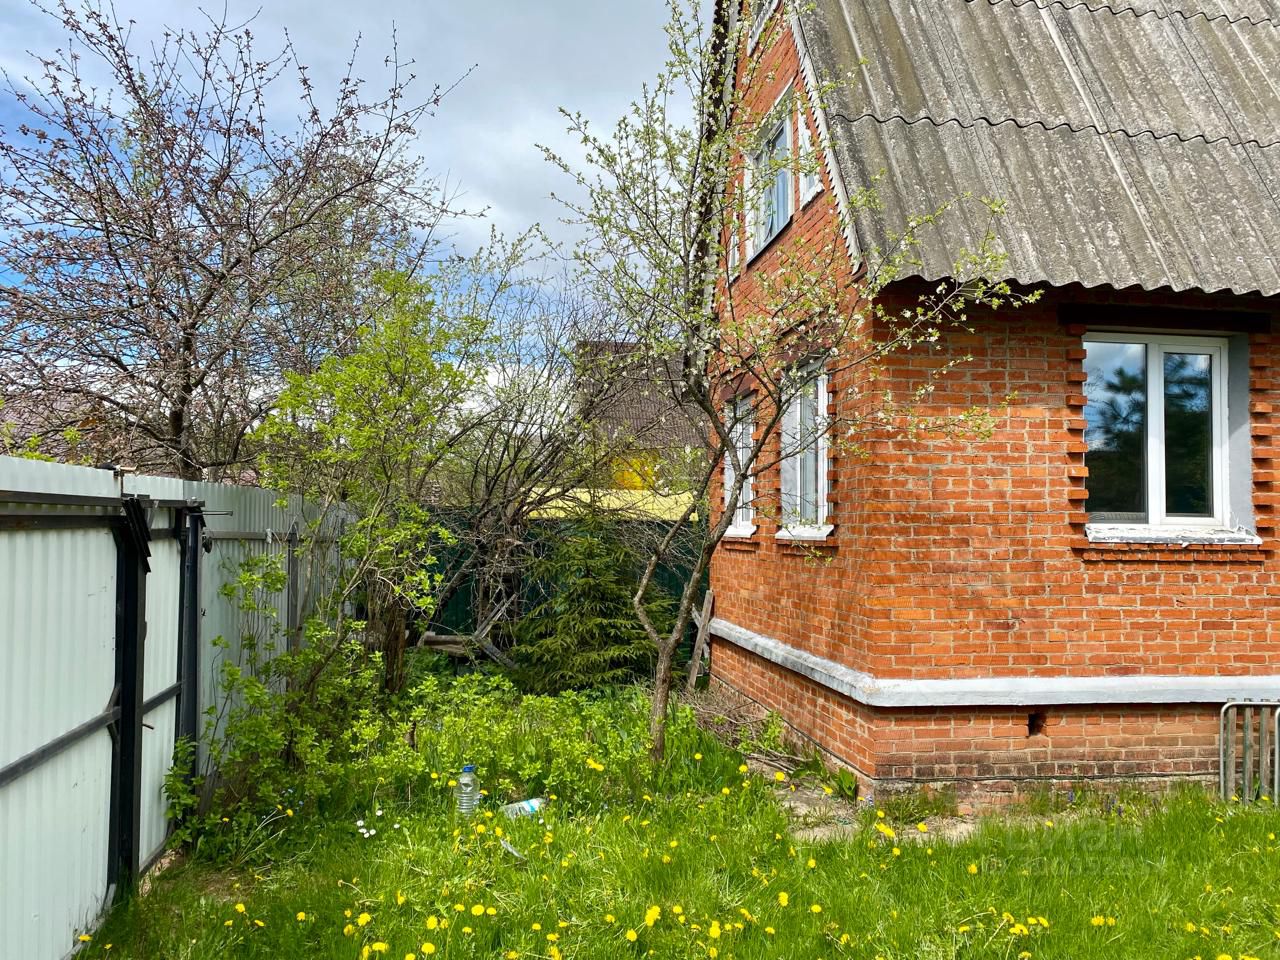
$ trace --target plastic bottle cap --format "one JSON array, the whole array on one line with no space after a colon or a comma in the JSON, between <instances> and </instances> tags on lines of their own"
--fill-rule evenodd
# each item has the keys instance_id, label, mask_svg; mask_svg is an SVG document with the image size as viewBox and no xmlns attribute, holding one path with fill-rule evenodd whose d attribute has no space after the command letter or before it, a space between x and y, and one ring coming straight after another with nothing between
<instances>
[{"instance_id":1,"label":"plastic bottle cap","mask_svg":"<svg viewBox=\"0 0 1280 960\"><path fill-rule=\"evenodd\" d=\"M462 772L467 773L472 773L476 770L475 765L471 764L463 765Z\"/></svg>"}]
</instances>

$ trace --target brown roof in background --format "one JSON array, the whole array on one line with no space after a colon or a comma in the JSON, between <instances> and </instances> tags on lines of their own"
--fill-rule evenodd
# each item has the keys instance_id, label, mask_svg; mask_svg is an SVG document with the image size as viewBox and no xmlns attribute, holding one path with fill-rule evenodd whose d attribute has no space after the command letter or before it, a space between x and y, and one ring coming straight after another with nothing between
<instances>
[{"instance_id":1,"label":"brown roof in background","mask_svg":"<svg viewBox=\"0 0 1280 960\"><path fill-rule=\"evenodd\" d=\"M682 357L655 359L641 354L637 343L631 341L581 341L576 347L581 364L579 395L586 417L612 438L631 437L641 449L668 450L702 446L704 442L686 410L677 403L682 381Z\"/></svg>"}]
</instances>

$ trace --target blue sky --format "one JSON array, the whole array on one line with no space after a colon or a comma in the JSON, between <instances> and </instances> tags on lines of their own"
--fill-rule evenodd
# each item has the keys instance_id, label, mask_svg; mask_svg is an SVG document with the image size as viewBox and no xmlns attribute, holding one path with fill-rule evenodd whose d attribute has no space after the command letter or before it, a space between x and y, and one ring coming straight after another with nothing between
<instances>
[{"instance_id":1,"label":"blue sky","mask_svg":"<svg viewBox=\"0 0 1280 960\"><path fill-rule=\"evenodd\" d=\"M483 239L492 223L509 234L540 220L557 238L570 239L573 232L555 223L561 209L547 197L552 190L566 192L567 180L544 161L536 143L573 153L558 107L582 112L597 124L611 125L660 65L665 52L663 0L418 0L226 0L231 20L246 19L258 11L252 27L262 51L275 51L286 28L318 88L324 91L338 77L358 33L362 36L358 73L377 89L394 24L403 56L413 57L424 93L435 82L449 83L475 65L474 71L421 129L419 146L431 169L461 189L465 206L490 209L487 220L454 226L459 247L470 248ZM27 51L48 52L62 42L58 24L21 0L0 0L0 65L15 77L34 72ZM201 23L198 4L183 1L115 0L120 18L136 20L136 37L145 42L159 35L164 26L187 27ZM12 98L0 94L0 126L11 127L18 119ZM209 0L208 9L221 10L222 0Z\"/></svg>"}]
</instances>

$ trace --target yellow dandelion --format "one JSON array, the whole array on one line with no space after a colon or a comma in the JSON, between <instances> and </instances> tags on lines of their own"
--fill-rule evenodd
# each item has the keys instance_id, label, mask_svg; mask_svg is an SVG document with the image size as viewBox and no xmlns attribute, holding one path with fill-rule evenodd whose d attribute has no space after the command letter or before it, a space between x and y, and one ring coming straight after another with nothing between
<instances>
[{"instance_id":1,"label":"yellow dandelion","mask_svg":"<svg viewBox=\"0 0 1280 960\"><path fill-rule=\"evenodd\" d=\"M626 939L630 942L635 942L638 938L638 932L634 929L628 929L625 935Z\"/></svg>"},{"instance_id":2,"label":"yellow dandelion","mask_svg":"<svg viewBox=\"0 0 1280 960\"><path fill-rule=\"evenodd\" d=\"M87 934L80 934L77 938L78 941L84 943L88 943L92 941L92 936Z\"/></svg>"},{"instance_id":3,"label":"yellow dandelion","mask_svg":"<svg viewBox=\"0 0 1280 960\"><path fill-rule=\"evenodd\" d=\"M261 928L265 926L265 922L259 919L254 919L253 923L256 927Z\"/></svg>"},{"instance_id":4,"label":"yellow dandelion","mask_svg":"<svg viewBox=\"0 0 1280 960\"><path fill-rule=\"evenodd\" d=\"M306 920L307 915L304 911L300 911L296 914L295 918L298 922L302 922Z\"/></svg>"},{"instance_id":5,"label":"yellow dandelion","mask_svg":"<svg viewBox=\"0 0 1280 960\"><path fill-rule=\"evenodd\" d=\"M242 914L246 912L246 907L244 903L240 902L234 905L235 912Z\"/></svg>"},{"instance_id":6,"label":"yellow dandelion","mask_svg":"<svg viewBox=\"0 0 1280 960\"><path fill-rule=\"evenodd\" d=\"M371 951L375 953L384 954L388 952L390 946L386 942L376 941L370 945Z\"/></svg>"},{"instance_id":7,"label":"yellow dandelion","mask_svg":"<svg viewBox=\"0 0 1280 960\"><path fill-rule=\"evenodd\" d=\"M810 906L810 912L814 914L820 914L823 909L820 904L815 903Z\"/></svg>"},{"instance_id":8,"label":"yellow dandelion","mask_svg":"<svg viewBox=\"0 0 1280 960\"><path fill-rule=\"evenodd\" d=\"M429 956L436 953L436 947L434 943L430 942L424 942L420 948L420 952L424 955Z\"/></svg>"},{"instance_id":9,"label":"yellow dandelion","mask_svg":"<svg viewBox=\"0 0 1280 960\"><path fill-rule=\"evenodd\" d=\"M471 907L470 912L473 916L483 916L485 907L481 904L476 904Z\"/></svg>"},{"instance_id":10,"label":"yellow dandelion","mask_svg":"<svg viewBox=\"0 0 1280 960\"><path fill-rule=\"evenodd\" d=\"M661 910L659 906L654 905L649 907L646 911L644 919L644 924L649 927L653 927L661 915Z\"/></svg>"},{"instance_id":11,"label":"yellow dandelion","mask_svg":"<svg viewBox=\"0 0 1280 960\"><path fill-rule=\"evenodd\" d=\"M779 906L784 907L788 906L789 902L789 895L786 891L782 891L777 894L777 899Z\"/></svg>"},{"instance_id":12,"label":"yellow dandelion","mask_svg":"<svg viewBox=\"0 0 1280 960\"><path fill-rule=\"evenodd\" d=\"M785 773L781 771L777 771L774 776L775 782L785 782L787 778Z\"/></svg>"},{"instance_id":13,"label":"yellow dandelion","mask_svg":"<svg viewBox=\"0 0 1280 960\"><path fill-rule=\"evenodd\" d=\"M928 833L928 828L927 824L923 822L919 822L916 827L917 831L921 833Z\"/></svg>"},{"instance_id":14,"label":"yellow dandelion","mask_svg":"<svg viewBox=\"0 0 1280 960\"><path fill-rule=\"evenodd\" d=\"M426 926L428 930L436 930L439 925L439 919L434 915L431 916L426 919Z\"/></svg>"},{"instance_id":15,"label":"yellow dandelion","mask_svg":"<svg viewBox=\"0 0 1280 960\"><path fill-rule=\"evenodd\" d=\"M371 922L372 918L370 914L366 912L361 912L356 919L357 926L362 927L366 926Z\"/></svg>"},{"instance_id":16,"label":"yellow dandelion","mask_svg":"<svg viewBox=\"0 0 1280 960\"><path fill-rule=\"evenodd\" d=\"M342 932L344 936L351 936L355 932L355 928L352 924L348 923L343 927Z\"/></svg>"},{"instance_id":17,"label":"yellow dandelion","mask_svg":"<svg viewBox=\"0 0 1280 960\"><path fill-rule=\"evenodd\" d=\"M970 863L967 868L967 872L971 875L976 875L978 872L978 866L974 863Z\"/></svg>"},{"instance_id":18,"label":"yellow dandelion","mask_svg":"<svg viewBox=\"0 0 1280 960\"><path fill-rule=\"evenodd\" d=\"M718 921L713 920L708 929L708 936L712 939L719 939L721 935L721 927Z\"/></svg>"}]
</instances>

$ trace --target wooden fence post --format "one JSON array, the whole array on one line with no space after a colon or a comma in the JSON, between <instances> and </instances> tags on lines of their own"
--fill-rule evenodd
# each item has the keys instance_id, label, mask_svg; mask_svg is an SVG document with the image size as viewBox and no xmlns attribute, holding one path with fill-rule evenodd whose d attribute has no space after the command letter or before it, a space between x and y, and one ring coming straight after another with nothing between
<instances>
[{"instance_id":1,"label":"wooden fence post","mask_svg":"<svg viewBox=\"0 0 1280 960\"><path fill-rule=\"evenodd\" d=\"M693 649L686 686L686 694L691 694L695 689L700 670L703 651L707 642L712 610L714 605L714 592L709 587L704 597L700 620Z\"/></svg>"}]
</instances>

